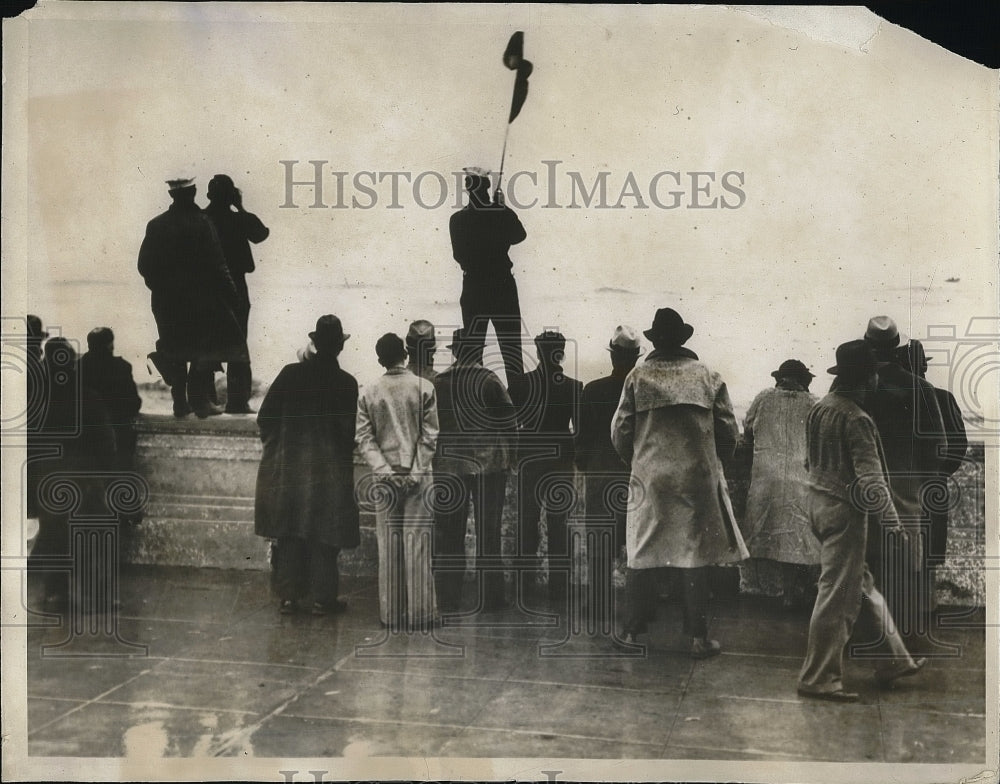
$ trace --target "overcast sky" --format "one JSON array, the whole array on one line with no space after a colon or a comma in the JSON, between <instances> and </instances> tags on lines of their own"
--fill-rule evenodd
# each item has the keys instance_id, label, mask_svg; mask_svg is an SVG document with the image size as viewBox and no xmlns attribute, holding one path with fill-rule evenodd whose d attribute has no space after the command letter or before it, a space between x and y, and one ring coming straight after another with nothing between
<instances>
[{"instance_id":1,"label":"overcast sky","mask_svg":"<svg viewBox=\"0 0 1000 784\"><path fill-rule=\"evenodd\" d=\"M527 103L510 130L505 176L524 170L513 195L520 204L528 239L511 252L528 333L557 326L576 344L570 372L587 381L605 372L604 346L619 322L647 328L657 307L672 306L696 327L690 346L727 379L733 399L745 406L783 359L797 356L813 368L822 392L837 343L860 336L870 315L889 313L908 334L923 338L929 327L952 324L963 334L970 317L996 315L997 74L855 8L774 10L770 21L760 11L710 7L292 7L75 5L40 9L27 34L28 52L16 101L24 100L27 146L3 153L26 158L24 257L12 258L7 240L3 265L28 265L27 308L74 338L103 323L116 329L119 351L136 365L137 380L148 380L143 359L157 338L147 293L134 265L146 222L170 203L163 180L184 172L198 175L200 204L212 174L229 172L272 234L255 252L250 341L256 376L269 381L294 355L319 314L337 312L352 335L342 363L363 381L375 376L374 339L422 316L449 330L459 322L460 271L451 256L447 225L455 200L453 173L470 164L498 168L513 77L500 60L510 33L525 31L525 56L535 63ZM353 185L362 172L442 173L451 189L446 204L426 210L403 179L394 210L389 179L377 185L374 207ZM344 172L345 209L313 209L311 188L295 187L296 208L285 208L284 160L297 160L295 179L311 178L310 160L325 160L325 203L336 201L335 171ZM608 208L571 208L571 171L589 188L604 171ZM439 179L433 173L423 178L423 203L436 201ZM642 198L619 198L631 174Z\"/></svg>"}]
</instances>

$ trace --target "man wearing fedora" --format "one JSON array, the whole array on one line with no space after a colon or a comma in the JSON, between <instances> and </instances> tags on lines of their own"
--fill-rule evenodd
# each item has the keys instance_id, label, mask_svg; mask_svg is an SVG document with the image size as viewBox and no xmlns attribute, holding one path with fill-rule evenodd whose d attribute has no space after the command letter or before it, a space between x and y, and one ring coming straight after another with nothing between
<instances>
[{"instance_id":1,"label":"man wearing fedora","mask_svg":"<svg viewBox=\"0 0 1000 784\"><path fill-rule=\"evenodd\" d=\"M248 318L251 307L246 279L246 275L255 271L255 266L250 244L257 244L269 238L269 230L256 215L244 209L241 192L235 185L231 177L225 174L216 174L209 182L207 192L209 204L204 210L216 228L229 271L232 277L238 294L235 310L244 338L248 336ZM249 414L254 413L249 404L252 388L252 370L249 362L231 361L227 364L227 399L225 412L231 414Z\"/></svg>"},{"instance_id":2,"label":"man wearing fedora","mask_svg":"<svg viewBox=\"0 0 1000 784\"><path fill-rule=\"evenodd\" d=\"M960 408L954 395L946 389L934 387L934 392L942 417L946 447L942 453L938 471L938 487L943 488L945 499L948 493L948 478L960 469L968 449L968 440ZM927 585L928 599L928 609L933 610L935 606L935 584L934 575L936 568L944 563L947 547L949 502L929 505L930 531L924 560L928 573ZM922 342L912 339L896 349L896 360L901 367L921 379L925 379L928 361Z\"/></svg>"},{"instance_id":3,"label":"man wearing fedora","mask_svg":"<svg viewBox=\"0 0 1000 784\"><path fill-rule=\"evenodd\" d=\"M877 316L870 319L864 338L880 364L877 387L871 398L868 410L878 429L885 455L893 501L903 527L913 534L904 540L875 535L870 543L870 557L876 580L908 644L922 643L928 639L931 598L930 578L923 562L928 537L919 533L930 526L929 515L922 502L926 483L936 484L947 450L944 424L934 388L929 382L907 371L896 361L895 352L903 340L895 323L889 316Z\"/></svg>"},{"instance_id":4,"label":"man wearing fedora","mask_svg":"<svg viewBox=\"0 0 1000 784\"><path fill-rule=\"evenodd\" d=\"M626 378L643 352L637 330L629 326L619 324L606 347L611 363L611 375L588 383L582 390L579 423L575 437L575 466L585 477L585 513L587 522L593 525L613 524L611 541L593 542L593 547L588 546L587 559L589 580L588 593L588 611L598 627L614 630L612 614L613 609L612 574L614 560L625 540L625 525L629 472L611 442L611 426Z\"/></svg>"},{"instance_id":5,"label":"man wearing fedora","mask_svg":"<svg viewBox=\"0 0 1000 784\"><path fill-rule=\"evenodd\" d=\"M196 188L193 178L167 180L172 203L167 211L149 221L138 255L138 269L151 293L151 305L159 334L156 349L149 357L171 387L174 414L181 418L192 411L201 418L221 414L223 410L212 403L214 370L220 362L249 362L246 340L237 318L238 294L217 233L211 221L195 203Z\"/></svg>"},{"instance_id":6,"label":"man wearing fedora","mask_svg":"<svg viewBox=\"0 0 1000 784\"><path fill-rule=\"evenodd\" d=\"M812 529L821 544L818 592L810 623L806 657L799 676L798 691L801 696L844 702L858 701L858 693L845 691L843 680L844 653L856 623L868 648L876 649L875 679L881 686L917 672L926 662L912 659L866 564L866 539L877 532L879 524L900 531L900 520L890 494L884 452L875 424L864 408L876 387L877 362L867 342L855 340L837 347L836 365L827 371L836 377L829 393L811 409L807 419L807 451L809 478L809 513Z\"/></svg>"},{"instance_id":7,"label":"man wearing fedora","mask_svg":"<svg viewBox=\"0 0 1000 784\"><path fill-rule=\"evenodd\" d=\"M508 473L515 463L517 432L516 412L506 389L497 375L477 362L478 345L463 328L454 331L452 342L448 347L453 353L454 363L434 378L440 429L434 466L436 493L435 555L464 561L469 499L472 499L476 531L476 554L498 560L501 555L501 525ZM478 569L480 590L476 607L486 612L502 609L506 604L502 569ZM457 610L461 597L463 570L451 566L435 570L439 606L444 610Z\"/></svg>"},{"instance_id":8,"label":"man wearing fedora","mask_svg":"<svg viewBox=\"0 0 1000 784\"><path fill-rule=\"evenodd\" d=\"M521 383L511 386L511 397L517 409L520 451L518 493L520 505L519 522L520 554L531 558L539 554L541 513L545 507L547 550L549 558L548 592L557 601L567 596L569 574L555 569L551 559L565 557L568 553L567 528L568 510L559 497L568 483L572 482L574 457L574 432L578 425L582 383L567 375L563 367L566 339L560 332L547 330L534 338L538 366L521 377Z\"/></svg>"},{"instance_id":9,"label":"man wearing fedora","mask_svg":"<svg viewBox=\"0 0 1000 784\"><path fill-rule=\"evenodd\" d=\"M331 314L319 317L315 330L309 334L316 352L299 362L285 366L267 391L257 417L263 450L257 478L255 502L255 532L260 536L277 540L272 550L273 577L282 615L296 612L304 598L311 594L314 615L343 612L347 604L338 599L339 585L338 557L341 549L356 547L360 542L359 513L354 494L354 452L358 389L356 379L340 367L338 358L349 335L344 332L340 319Z\"/></svg>"},{"instance_id":10,"label":"man wearing fedora","mask_svg":"<svg viewBox=\"0 0 1000 784\"><path fill-rule=\"evenodd\" d=\"M366 386L358 400L355 440L360 453L372 470L376 500L376 536L379 558L379 620L393 631L424 631L439 620L432 570L434 511L432 504L433 486L433 461L439 429L434 385L405 369L407 354L403 338L388 332L376 341L376 356L385 372L377 381Z\"/></svg>"},{"instance_id":11,"label":"man wearing fedora","mask_svg":"<svg viewBox=\"0 0 1000 784\"><path fill-rule=\"evenodd\" d=\"M454 258L463 271L463 285L460 302L464 327L478 344L481 357L488 325L492 322L500 348L507 376L507 383L510 387L524 370L521 349L522 328L517 286L512 271L513 264L509 256L510 247L526 239L525 230L516 214L503 203L502 195L498 188L495 200L490 199L490 171L477 167L467 167L465 181L469 203L450 217L450 234Z\"/></svg>"},{"instance_id":12,"label":"man wearing fedora","mask_svg":"<svg viewBox=\"0 0 1000 784\"><path fill-rule=\"evenodd\" d=\"M636 636L646 632L653 613L653 569L673 566L681 571L685 613L685 631L692 639L690 651L693 658L704 658L720 653L719 643L708 638L709 583L707 566L739 562L749 556L733 515L722 464L735 452L738 430L725 382L684 345L695 331L673 308L658 309L651 328L643 333L655 347L644 362L627 376L612 426L612 444L630 470L634 500L627 510L626 543L629 567L626 583L626 612L622 642L634 645Z\"/></svg>"},{"instance_id":13,"label":"man wearing fedora","mask_svg":"<svg viewBox=\"0 0 1000 784\"><path fill-rule=\"evenodd\" d=\"M424 319L419 319L412 322L409 326L405 341L408 357L407 369L415 375L433 383L437 374L434 368L434 356L436 352L436 341L434 324Z\"/></svg>"},{"instance_id":14,"label":"man wearing fedora","mask_svg":"<svg viewBox=\"0 0 1000 784\"><path fill-rule=\"evenodd\" d=\"M814 376L800 360L790 358L771 374L776 385L759 393L749 407L744 423L744 440L753 450L751 477L744 524L747 547L752 558L779 564L783 594L783 605L787 609L811 606L819 563L819 544L810 528L807 508L808 478L805 468L805 421L817 398L807 390Z\"/></svg>"}]
</instances>

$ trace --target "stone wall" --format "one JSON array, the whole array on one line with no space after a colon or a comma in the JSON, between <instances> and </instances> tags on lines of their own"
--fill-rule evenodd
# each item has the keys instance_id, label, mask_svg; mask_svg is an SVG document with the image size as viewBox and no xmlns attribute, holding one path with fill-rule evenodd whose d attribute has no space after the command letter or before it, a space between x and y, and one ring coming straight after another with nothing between
<instances>
[{"instance_id":1,"label":"stone wall","mask_svg":"<svg viewBox=\"0 0 1000 784\"><path fill-rule=\"evenodd\" d=\"M140 417L136 468L149 482L150 500L146 517L124 541L125 558L131 563L253 569L268 569L268 543L253 533L253 510L256 473L262 451L254 418L222 416L204 420L150 415ZM961 492L951 516L948 561L938 574L939 600L946 604L983 605L985 598L985 577L982 568L985 543L984 445L973 444L962 469L953 477ZM340 556L344 574L375 575L377 564L373 514L362 510L361 546ZM738 520L744 515L749 479L750 455L742 448L727 470L732 501ZM740 589L746 593L777 594L775 575L765 563L749 562L740 567ZM504 517L505 553L514 551L516 523L515 482L511 479ZM360 462L356 465L356 477L362 477L366 470ZM468 541L470 549L474 541L470 530Z\"/></svg>"}]
</instances>

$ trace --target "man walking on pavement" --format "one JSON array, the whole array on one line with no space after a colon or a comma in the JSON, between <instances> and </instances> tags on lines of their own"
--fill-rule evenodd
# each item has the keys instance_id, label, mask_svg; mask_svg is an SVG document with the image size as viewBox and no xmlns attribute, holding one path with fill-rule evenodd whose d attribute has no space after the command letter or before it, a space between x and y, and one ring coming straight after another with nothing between
<instances>
[{"instance_id":1,"label":"man walking on pavement","mask_svg":"<svg viewBox=\"0 0 1000 784\"><path fill-rule=\"evenodd\" d=\"M875 423L862 407L877 387L877 361L865 341L855 340L837 347L837 364L827 371L836 377L829 394L813 407L807 418L807 455L810 487L809 514L813 530L821 545L821 570L817 597L810 622L806 658L799 676L798 693L803 696L842 702L856 702L860 695L845 690L843 682L844 653L856 622L866 641L875 641L882 652L877 660L875 678L883 686L901 677L914 675L927 661L912 659L875 584L865 558L868 535L877 532L881 523L900 531L900 521L890 493L884 453Z\"/></svg>"},{"instance_id":2,"label":"man walking on pavement","mask_svg":"<svg viewBox=\"0 0 1000 784\"><path fill-rule=\"evenodd\" d=\"M255 266L250 243L258 244L268 238L269 230L256 215L245 210L242 201L242 194L228 175L216 174L209 183L207 195L210 204L203 210L212 221L219 236L226 262L238 294L235 311L245 340L248 334L248 315L251 307L246 279L246 275L254 271ZM250 362L230 361L227 365L227 400L225 412L231 414L253 414L248 402L252 392L252 373Z\"/></svg>"},{"instance_id":3,"label":"man walking on pavement","mask_svg":"<svg viewBox=\"0 0 1000 784\"><path fill-rule=\"evenodd\" d=\"M464 326L470 337L478 343L481 358L488 325L492 322L501 351L507 377L507 386L511 387L524 370L521 350L521 318L517 286L512 271L513 264L509 256L510 247L526 239L525 230L516 214L504 204L502 193L498 187L494 200L490 199L490 171L476 167L467 167L465 185L469 195L468 204L450 217L450 234L454 258L463 270L463 287L460 301Z\"/></svg>"}]
</instances>

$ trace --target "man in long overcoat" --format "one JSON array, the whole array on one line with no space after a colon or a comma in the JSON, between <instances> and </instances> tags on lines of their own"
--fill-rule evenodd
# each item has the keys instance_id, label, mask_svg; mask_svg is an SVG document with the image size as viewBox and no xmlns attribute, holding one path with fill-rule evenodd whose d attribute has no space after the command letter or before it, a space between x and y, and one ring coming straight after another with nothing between
<instances>
[{"instance_id":1,"label":"man in long overcoat","mask_svg":"<svg viewBox=\"0 0 1000 784\"><path fill-rule=\"evenodd\" d=\"M256 485L255 533L278 540L273 554L275 585L284 614L296 611L299 601L311 591L316 615L342 611L346 605L338 600L339 576L337 561L340 550L359 545L359 515L354 494L354 436L358 394L357 380L339 366L338 356L347 337L337 316L327 315L318 319L315 331L310 334L317 353L297 363L285 366L269 389L256 418L264 448Z\"/></svg>"},{"instance_id":2,"label":"man in long overcoat","mask_svg":"<svg viewBox=\"0 0 1000 784\"><path fill-rule=\"evenodd\" d=\"M194 202L196 188L192 179L168 180L169 194L173 200L168 210L149 221L138 257L138 269L151 293L151 306L160 336L152 359L171 389L175 416L185 416L193 410L200 417L221 414L222 410L211 403L214 367L220 362L249 361L245 337L235 315L238 299L236 288L229 271L218 235L211 221Z\"/></svg>"},{"instance_id":3,"label":"man in long overcoat","mask_svg":"<svg viewBox=\"0 0 1000 784\"><path fill-rule=\"evenodd\" d=\"M819 543L810 528L807 506L808 496L808 478L804 463L806 454L805 421L817 399L808 389L814 376L802 362L790 358L771 374L776 379L775 386L758 394L749 407L744 424L744 439L753 449L752 471L744 527L748 549L752 558L769 560L780 564L784 606L787 610L811 604L819 565Z\"/></svg>"},{"instance_id":4,"label":"man in long overcoat","mask_svg":"<svg viewBox=\"0 0 1000 784\"><path fill-rule=\"evenodd\" d=\"M954 395L946 389L934 387L934 393L941 411L946 447L941 456L938 475L942 492L935 494L937 503L929 504L930 533L925 555L925 562L929 572L928 587L930 607L935 607L935 586L934 573L937 567L944 563L947 547L950 494L948 479L960 468L968 450L968 440L960 408ZM901 366L921 379L925 379L928 362L922 343L918 340L910 340L908 344L898 347L896 357Z\"/></svg>"},{"instance_id":5,"label":"man in long overcoat","mask_svg":"<svg viewBox=\"0 0 1000 784\"><path fill-rule=\"evenodd\" d=\"M671 566L682 569L686 632L692 637L691 655L699 659L719 653L719 642L708 639L707 619L709 598L708 566L737 562L749 556L732 511L722 461L730 459L735 451L738 429L727 389L721 377L699 361L696 354L683 346L695 330L672 308L658 309L652 327L644 333L655 349L627 378L612 426L612 442L624 462L631 467L632 501L627 512L626 541L629 565L623 643L633 644L636 635L645 632L652 613L652 569Z\"/></svg>"},{"instance_id":6,"label":"man in long overcoat","mask_svg":"<svg viewBox=\"0 0 1000 784\"><path fill-rule=\"evenodd\" d=\"M930 608L930 577L925 564L926 537L919 535L922 528L929 528L930 518L923 502L926 485L936 483L947 444L944 425L934 388L931 384L907 371L896 361L895 352L902 339L896 324L889 316L877 316L870 319L864 338L880 363L877 388L871 398L868 410L878 429L884 450L893 502L903 526L911 535L905 538L886 539L881 532L874 532L869 542L869 558L877 584L882 591L900 631L909 644L925 636Z\"/></svg>"}]
</instances>

